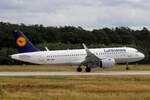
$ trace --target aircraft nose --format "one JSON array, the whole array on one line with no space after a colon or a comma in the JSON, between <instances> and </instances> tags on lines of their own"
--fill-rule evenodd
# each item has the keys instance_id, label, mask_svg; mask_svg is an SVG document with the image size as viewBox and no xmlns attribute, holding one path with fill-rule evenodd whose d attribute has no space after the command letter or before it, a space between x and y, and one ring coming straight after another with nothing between
<instances>
[{"instance_id":1,"label":"aircraft nose","mask_svg":"<svg viewBox=\"0 0 150 100\"><path fill-rule=\"evenodd\" d=\"M145 57L145 56L142 52L140 55L141 59L144 59Z\"/></svg>"}]
</instances>

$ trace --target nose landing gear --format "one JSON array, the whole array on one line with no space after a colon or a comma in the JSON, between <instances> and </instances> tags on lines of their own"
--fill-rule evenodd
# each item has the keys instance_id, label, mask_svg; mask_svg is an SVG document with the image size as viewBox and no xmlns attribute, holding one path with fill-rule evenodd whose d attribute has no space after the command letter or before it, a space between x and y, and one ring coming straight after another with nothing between
<instances>
[{"instance_id":1,"label":"nose landing gear","mask_svg":"<svg viewBox=\"0 0 150 100\"><path fill-rule=\"evenodd\" d=\"M128 62L126 62L126 70L130 70L130 67L128 66Z\"/></svg>"}]
</instances>

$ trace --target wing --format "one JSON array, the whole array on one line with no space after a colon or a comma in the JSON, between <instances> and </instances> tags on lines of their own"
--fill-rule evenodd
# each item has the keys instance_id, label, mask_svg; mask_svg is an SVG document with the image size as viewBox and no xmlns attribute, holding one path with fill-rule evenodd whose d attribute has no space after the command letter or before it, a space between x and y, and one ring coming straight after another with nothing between
<instances>
[{"instance_id":1,"label":"wing","mask_svg":"<svg viewBox=\"0 0 150 100\"><path fill-rule=\"evenodd\" d=\"M80 64L86 65L84 66L93 65L100 65L100 60L102 59L99 58L87 48L85 44L84 43L82 44L87 54L87 57L86 55L85 60Z\"/></svg>"}]
</instances>

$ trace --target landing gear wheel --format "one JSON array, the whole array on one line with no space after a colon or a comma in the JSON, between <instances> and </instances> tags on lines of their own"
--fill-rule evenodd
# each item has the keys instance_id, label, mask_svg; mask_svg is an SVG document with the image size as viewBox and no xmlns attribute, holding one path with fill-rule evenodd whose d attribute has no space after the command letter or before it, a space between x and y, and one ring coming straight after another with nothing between
<instances>
[{"instance_id":1,"label":"landing gear wheel","mask_svg":"<svg viewBox=\"0 0 150 100\"><path fill-rule=\"evenodd\" d=\"M128 62L126 62L126 70L130 70L129 65L128 67Z\"/></svg>"},{"instance_id":2,"label":"landing gear wheel","mask_svg":"<svg viewBox=\"0 0 150 100\"><path fill-rule=\"evenodd\" d=\"M84 70L87 72L91 72L91 68L88 68L88 67Z\"/></svg>"},{"instance_id":3,"label":"landing gear wheel","mask_svg":"<svg viewBox=\"0 0 150 100\"><path fill-rule=\"evenodd\" d=\"M126 70L130 70L130 67L126 67Z\"/></svg>"},{"instance_id":4,"label":"landing gear wheel","mask_svg":"<svg viewBox=\"0 0 150 100\"><path fill-rule=\"evenodd\" d=\"M78 67L77 70L77 72L82 72L82 68Z\"/></svg>"}]
</instances>

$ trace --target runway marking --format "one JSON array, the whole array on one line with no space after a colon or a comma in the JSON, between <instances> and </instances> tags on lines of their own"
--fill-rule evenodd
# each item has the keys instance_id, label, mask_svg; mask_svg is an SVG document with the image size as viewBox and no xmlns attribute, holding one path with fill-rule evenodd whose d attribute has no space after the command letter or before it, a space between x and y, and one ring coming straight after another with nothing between
<instances>
[{"instance_id":1,"label":"runway marking","mask_svg":"<svg viewBox=\"0 0 150 100\"><path fill-rule=\"evenodd\" d=\"M150 75L150 71L101 71L97 72L89 72L91 73L83 72L0 72L0 76L56 76L69 75L67 76L72 75Z\"/></svg>"}]
</instances>

